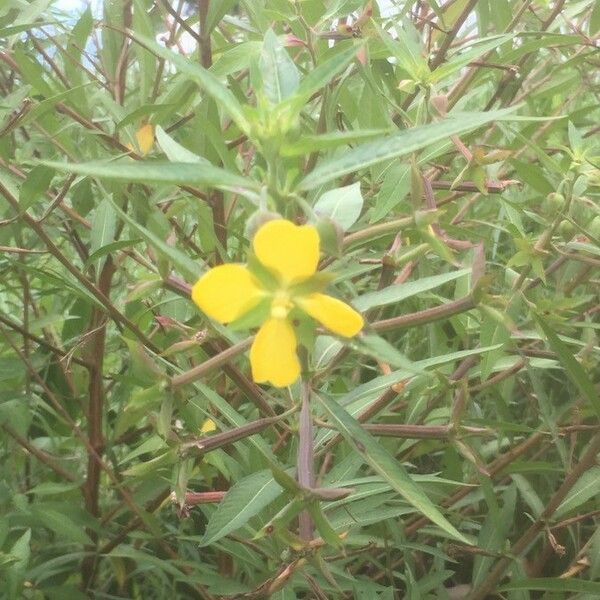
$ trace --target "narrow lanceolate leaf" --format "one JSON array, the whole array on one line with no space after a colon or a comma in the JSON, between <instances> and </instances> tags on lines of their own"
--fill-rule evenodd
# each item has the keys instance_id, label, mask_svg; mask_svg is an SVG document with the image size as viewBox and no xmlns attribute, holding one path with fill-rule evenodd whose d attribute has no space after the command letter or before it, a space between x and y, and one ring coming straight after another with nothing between
<instances>
[{"instance_id":1,"label":"narrow lanceolate leaf","mask_svg":"<svg viewBox=\"0 0 600 600\"><path fill-rule=\"evenodd\" d=\"M208 164L198 164L175 162L149 161L141 161L137 162L127 159L108 162L66 163L51 161L40 162L57 170L95 177L111 179L131 182L179 185L190 185L211 187L227 191L252 190L257 190L259 186L255 181Z\"/></svg>"},{"instance_id":2,"label":"narrow lanceolate leaf","mask_svg":"<svg viewBox=\"0 0 600 600\"><path fill-rule=\"evenodd\" d=\"M595 466L583 474L570 491L555 512L554 518L558 519L578 509L583 504L592 498L597 497L600 493L600 466Z\"/></svg>"},{"instance_id":3,"label":"narrow lanceolate leaf","mask_svg":"<svg viewBox=\"0 0 600 600\"><path fill-rule=\"evenodd\" d=\"M296 95L291 101L300 103L304 103L315 93L325 86L349 64L353 61L362 44L358 44L352 41L342 50L338 52L332 57L319 64L316 68L312 70L302 79Z\"/></svg>"},{"instance_id":4,"label":"narrow lanceolate leaf","mask_svg":"<svg viewBox=\"0 0 600 600\"><path fill-rule=\"evenodd\" d=\"M339 131L317 135L303 134L299 139L292 141L285 141L280 153L284 156L299 156L313 152L327 150L335 148L339 146L353 144L357 142L363 142L377 137L394 133L390 128L385 129L371 129Z\"/></svg>"},{"instance_id":5,"label":"narrow lanceolate leaf","mask_svg":"<svg viewBox=\"0 0 600 600\"><path fill-rule=\"evenodd\" d=\"M433 72L430 76L430 81L438 81L454 73L484 54L492 50L506 42L512 38L512 34L506 35L494 36L488 39L478 40L471 49L451 57L448 61L444 63Z\"/></svg>"},{"instance_id":6,"label":"narrow lanceolate leaf","mask_svg":"<svg viewBox=\"0 0 600 600\"><path fill-rule=\"evenodd\" d=\"M374 471L384 478L402 497L420 512L448 534L464 543L471 544L443 515L435 506L423 491L416 485L402 466L395 458L361 427L359 423L352 417L336 402L315 394L322 405L331 421L354 451L361 455Z\"/></svg>"},{"instance_id":7,"label":"narrow lanceolate leaf","mask_svg":"<svg viewBox=\"0 0 600 600\"><path fill-rule=\"evenodd\" d=\"M90 239L90 253L94 254L112 242L115 234L117 220L115 211L110 202L106 198L101 201L96 210L92 224Z\"/></svg>"},{"instance_id":8,"label":"narrow lanceolate leaf","mask_svg":"<svg viewBox=\"0 0 600 600\"><path fill-rule=\"evenodd\" d=\"M339 399L339 403L345 406L353 406L353 414L357 414L365 406L361 406L361 401L370 398L396 383L413 375L415 370L425 370L461 360L469 356L482 355L502 347L502 343L486 347L483 347L460 351L416 361L411 365L412 371L402 368L385 375L378 376L370 381L362 384L356 387Z\"/></svg>"},{"instance_id":9,"label":"narrow lanceolate leaf","mask_svg":"<svg viewBox=\"0 0 600 600\"><path fill-rule=\"evenodd\" d=\"M155 132L157 141L169 160L173 162L201 164L210 165L209 161L202 157L195 154L177 142L170 136L166 133L162 127L157 126Z\"/></svg>"},{"instance_id":10,"label":"narrow lanceolate leaf","mask_svg":"<svg viewBox=\"0 0 600 600\"><path fill-rule=\"evenodd\" d=\"M381 290L362 295L353 302L354 306L362 312L371 308L396 303L411 297L425 292L457 279L469 273L470 269L467 268L443 274L423 278L418 280L396 285L390 286Z\"/></svg>"},{"instance_id":11,"label":"narrow lanceolate leaf","mask_svg":"<svg viewBox=\"0 0 600 600\"><path fill-rule=\"evenodd\" d=\"M535 578L518 580L504 585L498 588L498 592L518 590L535 591L570 592L590 594L587 598L600 597L600 582L596 582L582 579L576 579L572 578Z\"/></svg>"},{"instance_id":12,"label":"narrow lanceolate leaf","mask_svg":"<svg viewBox=\"0 0 600 600\"><path fill-rule=\"evenodd\" d=\"M226 495L210 518L204 535L199 546L206 546L211 544L243 526L282 493L282 488L275 480L270 471L260 471L240 480L228 491Z\"/></svg>"},{"instance_id":13,"label":"narrow lanceolate leaf","mask_svg":"<svg viewBox=\"0 0 600 600\"><path fill-rule=\"evenodd\" d=\"M506 118L515 108L496 111L454 114L439 122L404 130L394 135L385 138L361 145L351 150L322 162L298 184L300 190L310 190L344 175L363 169L383 161L407 155L454 135L462 134L495 120Z\"/></svg>"},{"instance_id":14,"label":"narrow lanceolate leaf","mask_svg":"<svg viewBox=\"0 0 600 600\"><path fill-rule=\"evenodd\" d=\"M576 359L571 351L545 321L540 316L535 316L537 323L544 333L550 346L558 356L560 362L564 368L568 376L582 394L590 403L597 415L600 416L600 398L591 379L580 363Z\"/></svg>"},{"instance_id":15,"label":"narrow lanceolate leaf","mask_svg":"<svg viewBox=\"0 0 600 600\"><path fill-rule=\"evenodd\" d=\"M188 58L173 52L149 38L130 30L131 37L148 48L158 56L172 63L180 73L199 84L206 93L213 98L219 107L224 109L245 134L249 132L249 124L245 116L241 105L233 94L214 74Z\"/></svg>"},{"instance_id":16,"label":"narrow lanceolate leaf","mask_svg":"<svg viewBox=\"0 0 600 600\"><path fill-rule=\"evenodd\" d=\"M201 269L201 265L190 258L184 253L176 248L169 245L155 234L141 225L134 219L120 208L111 198L107 197L107 200L111 205L116 214L124 221L152 247L165 258L169 260L175 269L183 276L189 279L189 281L195 281L199 276Z\"/></svg>"},{"instance_id":17,"label":"narrow lanceolate leaf","mask_svg":"<svg viewBox=\"0 0 600 600\"><path fill-rule=\"evenodd\" d=\"M265 95L271 103L278 104L295 93L299 85L299 73L296 66L272 29L269 29L265 35L263 46L259 61L263 90Z\"/></svg>"}]
</instances>

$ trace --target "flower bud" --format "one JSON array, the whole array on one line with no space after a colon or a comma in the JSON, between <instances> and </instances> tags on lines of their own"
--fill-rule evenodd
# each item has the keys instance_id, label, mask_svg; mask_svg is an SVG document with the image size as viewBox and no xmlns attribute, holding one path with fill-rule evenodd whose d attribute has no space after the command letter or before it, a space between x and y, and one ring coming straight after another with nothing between
<instances>
[{"instance_id":1,"label":"flower bud","mask_svg":"<svg viewBox=\"0 0 600 600\"><path fill-rule=\"evenodd\" d=\"M566 220L562 220L558 226L557 231L564 241L570 241L575 233L575 228L573 224L569 221L565 219Z\"/></svg>"},{"instance_id":2,"label":"flower bud","mask_svg":"<svg viewBox=\"0 0 600 600\"><path fill-rule=\"evenodd\" d=\"M322 249L327 253L338 257L342 255L343 239L343 231L337 222L326 216L319 216L315 225L319 234Z\"/></svg>"},{"instance_id":3,"label":"flower bud","mask_svg":"<svg viewBox=\"0 0 600 600\"><path fill-rule=\"evenodd\" d=\"M555 192L550 192L543 201L541 206L543 215L549 218L553 218L565 208L566 202L565 198L562 194Z\"/></svg>"},{"instance_id":4,"label":"flower bud","mask_svg":"<svg viewBox=\"0 0 600 600\"><path fill-rule=\"evenodd\" d=\"M254 236L257 230L263 225L269 221L283 218L277 213L259 209L252 214L247 221L244 232L245 237L251 240Z\"/></svg>"}]
</instances>

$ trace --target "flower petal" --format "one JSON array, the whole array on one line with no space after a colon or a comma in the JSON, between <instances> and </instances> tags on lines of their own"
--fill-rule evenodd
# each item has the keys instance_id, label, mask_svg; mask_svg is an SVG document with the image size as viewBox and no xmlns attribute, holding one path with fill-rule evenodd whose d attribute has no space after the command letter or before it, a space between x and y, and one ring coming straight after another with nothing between
<instances>
[{"instance_id":1,"label":"flower petal","mask_svg":"<svg viewBox=\"0 0 600 600\"><path fill-rule=\"evenodd\" d=\"M210 317L222 323L228 323L237 319L254 307L262 299L263 293L254 277L245 266L237 264L224 264L211 269L199 279L192 289L192 299L203 312Z\"/></svg>"},{"instance_id":2,"label":"flower petal","mask_svg":"<svg viewBox=\"0 0 600 600\"><path fill-rule=\"evenodd\" d=\"M275 387L284 387L292 384L300 376L300 364L296 352L297 343L295 333L291 324L287 319L269 318L260 328L250 350L250 358L253 380L258 383L270 381Z\"/></svg>"},{"instance_id":3,"label":"flower petal","mask_svg":"<svg viewBox=\"0 0 600 600\"><path fill-rule=\"evenodd\" d=\"M284 283L306 279L315 273L318 265L320 240L316 228L311 225L298 226L284 218L269 221L259 228L253 240L253 247L257 258L264 266L274 271Z\"/></svg>"},{"instance_id":4,"label":"flower petal","mask_svg":"<svg viewBox=\"0 0 600 600\"><path fill-rule=\"evenodd\" d=\"M333 297L319 293L315 293L295 299L300 308L332 332L345 337L351 337L357 334L362 328L364 324L364 320L360 314L347 304Z\"/></svg>"},{"instance_id":5,"label":"flower petal","mask_svg":"<svg viewBox=\"0 0 600 600\"><path fill-rule=\"evenodd\" d=\"M150 124L144 124L136 133L136 139L140 153L143 157L151 151L154 144L154 127Z\"/></svg>"}]
</instances>

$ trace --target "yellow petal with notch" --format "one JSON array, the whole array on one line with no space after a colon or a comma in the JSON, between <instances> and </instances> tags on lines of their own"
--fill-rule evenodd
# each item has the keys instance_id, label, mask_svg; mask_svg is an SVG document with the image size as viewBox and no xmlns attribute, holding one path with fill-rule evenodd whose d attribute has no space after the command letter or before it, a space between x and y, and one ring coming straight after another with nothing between
<instances>
[{"instance_id":1,"label":"yellow petal with notch","mask_svg":"<svg viewBox=\"0 0 600 600\"><path fill-rule=\"evenodd\" d=\"M304 311L332 332L345 337L351 337L357 334L362 328L364 324L364 320L360 314L347 304L335 298L325 294L318 293L314 293L296 299L297 305Z\"/></svg>"},{"instance_id":2,"label":"yellow petal with notch","mask_svg":"<svg viewBox=\"0 0 600 600\"><path fill-rule=\"evenodd\" d=\"M257 281L247 268L238 264L224 264L211 269L199 279L192 289L192 299L203 312L211 318L223 323L229 323L239 318L258 304L264 294Z\"/></svg>"},{"instance_id":3,"label":"yellow petal with notch","mask_svg":"<svg viewBox=\"0 0 600 600\"><path fill-rule=\"evenodd\" d=\"M260 328L250 350L250 358L253 380L258 383L270 382L277 387L284 387L293 384L300 375L300 364L296 352L297 342L295 333L291 324L287 319L269 318Z\"/></svg>"},{"instance_id":4,"label":"yellow petal with notch","mask_svg":"<svg viewBox=\"0 0 600 600\"><path fill-rule=\"evenodd\" d=\"M311 225L298 226L290 221L283 219L276 219L266 223L259 228L253 240L253 247L257 258L264 266L274 271L283 283L298 282L312 276L316 271L319 259L319 252L320 242L318 233L315 227Z\"/></svg>"}]
</instances>

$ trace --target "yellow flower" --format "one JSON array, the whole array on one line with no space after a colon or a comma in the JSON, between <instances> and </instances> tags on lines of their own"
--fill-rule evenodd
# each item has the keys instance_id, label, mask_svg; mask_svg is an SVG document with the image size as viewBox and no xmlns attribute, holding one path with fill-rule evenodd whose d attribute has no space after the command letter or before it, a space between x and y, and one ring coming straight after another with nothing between
<instances>
[{"instance_id":1,"label":"yellow flower","mask_svg":"<svg viewBox=\"0 0 600 600\"><path fill-rule=\"evenodd\" d=\"M204 434L206 434L211 432L216 431L217 427L213 420L209 418L208 418L206 419L205 419L200 428L200 432Z\"/></svg>"},{"instance_id":2,"label":"yellow flower","mask_svg":"<svg viewBox=\"0 0 600 600\"><path fill-rule=\"evenodd\" d=\"M270 382L277 387L284 387L293 383L300 374L300 364L297 354L297 339L290 317L292 310L299 309L336 334L346 337L355 336L362 328L364 323L361 315L344 302L320 292L310 291L309 281L316 273L319 259L320 243L318 232L313 225L298 226L284 219L277 219L260 226L252 242L254 254L259 264L256 274L243 264L227 264L218 266L208 271L192 288L192 299L206 315L222 323L229 323L239 319L264 302L267 306L267 313L251 347L250 358L253 379L258 383Z\"/></svg>"},{"instance_id":3,"label":"yellow flower","mask_svg":"<svg viewBox=\"0 0 600 600\"><path fill-rule=\"evenodd\" d=\"M145 156L152 150L154 143L154 127L150 124L144 124L137 130L135 135L137 144L137 151L141 156ZM127 148L132 151L136 151L132 144L126 144Z\"/></svg>"}]
</instances>

